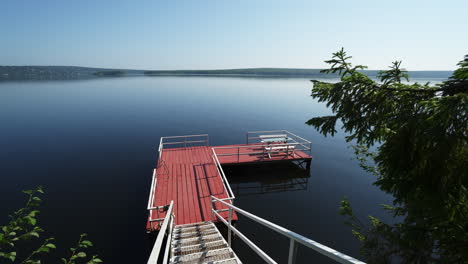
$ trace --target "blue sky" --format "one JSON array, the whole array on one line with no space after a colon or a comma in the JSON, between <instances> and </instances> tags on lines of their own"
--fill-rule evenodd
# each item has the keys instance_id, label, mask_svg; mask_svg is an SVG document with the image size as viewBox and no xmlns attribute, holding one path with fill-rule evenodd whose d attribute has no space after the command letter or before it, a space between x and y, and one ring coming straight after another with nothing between
<instances>
[{"instance_id":1,"label":"blue sky","mask_svg":"<svg viewBox=\"0 0 468 264\"><path fill-rule=\"evenodd\" d=\"M452 70L468 51L468 0L424 1L378 1L374 0L330 1L247 1L199 0L195 1L171 0L160 1L156 0L127 1L83 0L72 1L62 0L3 0L0 9L0 65L70 65L100 67L145 69L198 69L272 67L305 68L325 68L324 60L329 58L333 52L343 47L353 56L355 63L368 65L370 69L384 69L395 59L403 60L403 66L410 70Z\"/></svg>"}]
</instances>

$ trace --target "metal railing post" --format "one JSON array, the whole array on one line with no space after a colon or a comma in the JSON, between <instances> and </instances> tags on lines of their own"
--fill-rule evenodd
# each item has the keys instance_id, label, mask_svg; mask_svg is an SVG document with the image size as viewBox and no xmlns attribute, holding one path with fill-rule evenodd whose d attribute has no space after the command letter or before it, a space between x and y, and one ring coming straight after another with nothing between
<instances>
[{"instance_id":1,"label":"metal railing post","mask_svg":"<svg viewBox=\"0 0 468 264\"><path fill-rule=\"evenodd\" d=\"M212 196L210 196L210 204L211 208L210 215L210 221L215 219L214 214L214 205L213 207L214 201Z\"/></svg>"},{"instance_id":2,"label":"metal railing post","mask_svg":"<svg viewBox=\"0 0 468 264\"><path fill-rule=\"evenodd\" d=\"M220 199L212 195L211 197L213 201L224 205L233 210L238 214L242 214L242 215L287 237L290 239L290 245L288 259L288 263L295 263L298 244L301 244L313 250L340 263L347 264L365 264L365 263L335 250L310 239L300 235L285 228L275 224L246 211L226 202L225 199ZM245 242L262 258L269 263L277 263L270 258L270 257L238 230L234 227L216 211L213 211L216 217L234 232L234 234Z\"/></svg>"},{"instance_id":3,"label":"metal railing post","mask_svg":"<svg viewBox=\"0 0 468 264\"><path fill-rule=\"evenodd\" d=\"M240 147L238 147L238 156L237 154L238 158L238 162L240 162Z\"/></svg>"},{"instance_id":4,"label":"metal railing post","mask_svg":"<svg viewBox=\"0 0 468 264\"><path fill-rule=\"evenodd\" d=\"M288 264L294 264L296 259L297 244L296 246L294 239L291 238L290 241L289 253L288 260Z\"/></svg>"},{"instance_id":5,"label":"metal railing post","mask_svg":"<svg viewBox=\"0 0 468 264\"><path fill-rule=\"evenodd\" d=\"M228 224L229 222L228 231L228 243L231 248L231 237L232 235L231 236L232 231L231 233L232 221L232 209L233 208L229 207L229 211Z\"/></svg>"},{"instance_id":6,"label":"metal railing post","mask_svg":"<svg viewBox=\"0 0 468 264\"><path fill-rule=\"evenodd\" d=\"M147 263L149 264L153 264L158 263L159 253L160 253L163 242L168 226L170 226L170 220L172 216L173 206L174 202L172 201L171 201L168 208L166 212L166 215L162 224L160 230L158 234Z\"/></svg>"}]
</instances>

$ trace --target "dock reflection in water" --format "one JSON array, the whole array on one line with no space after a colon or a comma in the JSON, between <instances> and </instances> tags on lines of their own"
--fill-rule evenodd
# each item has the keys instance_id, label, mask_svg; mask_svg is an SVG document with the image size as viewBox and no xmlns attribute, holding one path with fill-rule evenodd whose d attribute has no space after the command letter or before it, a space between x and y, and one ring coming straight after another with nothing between
<instances>
[{"instance_id":1,"label":"dock reflection in water","mask_svg":"<svg viewBox=\"0 0 468 264\"><path fill-rule=\"evenodd\" d=\"M231 187L236 197L241 196L256 195L268 193L285 192L300 191L307 190L308 184L307 184L310 177L310 170L305 169L299 164L291 162L282 162L278 163L273 163L237 166L222 166L225 172Z\"/></svg>"}]
</instances>

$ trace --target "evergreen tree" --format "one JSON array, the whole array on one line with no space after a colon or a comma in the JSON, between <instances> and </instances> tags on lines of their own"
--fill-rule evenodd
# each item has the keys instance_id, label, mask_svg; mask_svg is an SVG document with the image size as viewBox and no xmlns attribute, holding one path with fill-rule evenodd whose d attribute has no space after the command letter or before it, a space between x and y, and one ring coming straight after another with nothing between
<instances>
[{"instance_id":1,"label":"evergreen tree","mask_svg":"<svg viewBox=\"0 0 468 264\"><path fill-rule=\"evenodd\" d=\"M367 171L376 175L375 185L394 197L393 206L384 205L384 209L389 211L395 218L396 224L388 224L370 215L370 224L364 224L354 214L349 202L344 199L340 212L348 217L347 223L352 226L352 232L362 243L361 251L369 263L388 263L395 261L406 263L468 263L468 147L467 143L468 131L468 54L449 80L440 85L401 83L409 78L400 61L394 62L390 69L379 73L377 82L359 71L367 67L360 65L354 66L348 61L352 58L342 49L334 54L331 60L325 61L332 66L322 72L340 74L340 81L336 83L313 81L312 97L327 103L334 115L311 118L307 123L326 135L334 135L338 120L348 134L347 141L352 143L361 166Z\"/></svg>"}]
</instances>

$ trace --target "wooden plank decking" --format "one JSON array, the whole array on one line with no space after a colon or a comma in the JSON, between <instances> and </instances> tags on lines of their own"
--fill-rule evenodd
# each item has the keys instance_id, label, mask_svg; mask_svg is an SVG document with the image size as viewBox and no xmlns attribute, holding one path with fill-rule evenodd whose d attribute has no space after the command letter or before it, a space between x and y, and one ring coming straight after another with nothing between
<instances>
[{"instance_id":1,"label":"wooden plank decking","mask_svg":"<svg viewBox=\"0 0 468 264\"><path fill-rule=\"evenodd\" d=\"M157 183L155 189L154 201L152 206L161 206L169 204L171 200L174 200L174 212L176 225L194 223L205 221L214 221L218 220L211 216L211 205L210 196L212 195L222 199L228 197L221 178L212 157L212 152L211 147L202 146L204 147L192 147L184 148L164 149L156 171L157 175ZM165 212L159 212L152 210L152 219L161 218L165 216ZM217 203L216 210L228 208ZM227 219L228 211L219 213ZM151 230L150 226L148 221L147 229ZM234 215L233 219L236 220L238 216Z\"/></svg>"},{"instance_id":2,"label":"wooden plank decking","mask_svg":"<svg viewBox=\"0 0 468 264\"><path fill-rule=\"evenodd\" d=\"M211 213L211 195L221 199L228 198L228 194L223 184L223 180L217 169L217 165L213 159L213 147L207 146L199 147L169 148L162 150L161 155L156 168L156 183L153 200L149 206L154 207L168 205L172 199L174 202L175 225L195 223L206 221L219 222ZM244 145L234 145L214 147L220 164L230 164L268 162L275 161L311 160L312 157L301 151L296 150L294 153L282 153L272 154L270 159L267 155L259 154L264 148L254 144L246 147ZM151 231L159 229L158 222L150 223L149 219L156 219L165 218L165 211L151 210L147 225L147 230ZM216 203L215 210L227 209L227 206ZM219 214L226 219L228 218L228 212L224 211ZM237 215L233 212L233 220L237 220ZM237 155L237 153L248 153L245 155ZM222 154L236 154L226 156ZM236 148L239 146L244 146L240 149Z\"/></svg>"}]
</instances>

